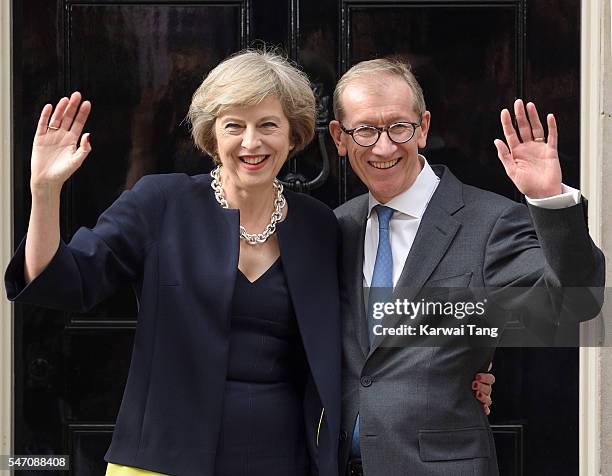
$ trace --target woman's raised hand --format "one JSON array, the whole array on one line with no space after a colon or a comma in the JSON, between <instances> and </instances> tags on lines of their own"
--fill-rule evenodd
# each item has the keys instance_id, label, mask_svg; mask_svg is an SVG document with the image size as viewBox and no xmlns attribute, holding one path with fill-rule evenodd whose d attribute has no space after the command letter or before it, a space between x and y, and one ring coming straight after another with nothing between
<instances>
[{"instance_id":1,"label":"woman's raised hand","mask_svg":"<svg viewBox=\"0 0 612 476\"><path fill-rule=\"evenodd\" d=\"M89 132L80 137L91 109L91 104L88 100L81 103L81 96L80 92L73 92L69 100L66 96L58 102L54 110L51 104L45 105L40 116L33 144L31 163L31 188L46 187L51 187L59 191L68 178L78 169L91 150Z\"/></svg>"}]
</instances>

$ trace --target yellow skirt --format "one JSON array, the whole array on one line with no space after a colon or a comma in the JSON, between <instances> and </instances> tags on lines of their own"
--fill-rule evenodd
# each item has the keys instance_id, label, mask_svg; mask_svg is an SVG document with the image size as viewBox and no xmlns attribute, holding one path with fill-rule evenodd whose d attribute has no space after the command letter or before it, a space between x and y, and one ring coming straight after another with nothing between
<instances>
[{"instance_id":1,"label":"yellow skirt","mask_svg":"<svg viewBox=\"0 0 612 476\"><path fill-rule=\"evenodd\" d=\"M138 468L108 463L106 472L106 476L156 476L154 475L163 476L168 476L161 473L158 473Z\"/></svg>"}]
</instances>

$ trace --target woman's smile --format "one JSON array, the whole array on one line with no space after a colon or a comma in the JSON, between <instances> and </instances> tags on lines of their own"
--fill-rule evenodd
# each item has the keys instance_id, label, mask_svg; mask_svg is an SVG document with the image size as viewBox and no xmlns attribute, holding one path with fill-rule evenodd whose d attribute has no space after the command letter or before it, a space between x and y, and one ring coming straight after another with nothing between
<instances>
[{"instance_id":1,"label":"woman's smile","mask_svg":"<svg viewBox=\"0 0 612 476\"><path fill-rule=\"evenodd\" d=\"M271 155L242 155L238 158L248 170L258 170L264 166L266 161Z\"/></svg>"}]
</instances>

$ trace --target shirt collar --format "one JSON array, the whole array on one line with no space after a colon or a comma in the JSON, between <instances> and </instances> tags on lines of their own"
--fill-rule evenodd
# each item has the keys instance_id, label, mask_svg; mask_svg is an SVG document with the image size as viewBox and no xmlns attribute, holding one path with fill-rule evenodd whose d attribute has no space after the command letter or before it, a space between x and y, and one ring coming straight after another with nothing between
<instances>
[{"instance_id":1,"label":"shirt collar","mask_svg":"<svg viewBox=\"0 0 612 476\"><path fill-rule=\"evenodd\" d=\"M419 158L423 161L424 165L421 171L411 186L406 190L393 198L388 202L385 205L403 214L411 217L420 219L424 213L428 203L440 180L426 160L425 157L419 154ZM369 198L368 219L371 215L372 209L380 203L369 193Z\"/></svg>"}]
</instances>

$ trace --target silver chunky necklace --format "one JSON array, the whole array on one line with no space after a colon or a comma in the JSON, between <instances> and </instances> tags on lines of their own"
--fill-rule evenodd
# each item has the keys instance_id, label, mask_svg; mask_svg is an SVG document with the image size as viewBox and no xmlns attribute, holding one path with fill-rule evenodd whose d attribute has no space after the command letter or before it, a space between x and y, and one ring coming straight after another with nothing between
<instances>
[{"instance_id":1,"label":"silver chunky necklace","mask_svg":"<svg viewBox=\"0 0 612 476\"><path fill-rule=\"evenodd\" d=\"M240 237L245 240L248 244L253 245L264 243L271 235L275 233L277 223L282 219L282 209L286 206L286 201L283 193L283 185L276 179L274 179L273 186L276 192L276 197L274 203L274 210L271 215L270 223L267 224L263 232L252 234L248 233L244 227L240 225ZM211 186L214 192L217 202L224 208L229 208L222 186L220 175L221 165L219 165L210 172L212 179Z\"/></svg>"}]
</instances>

